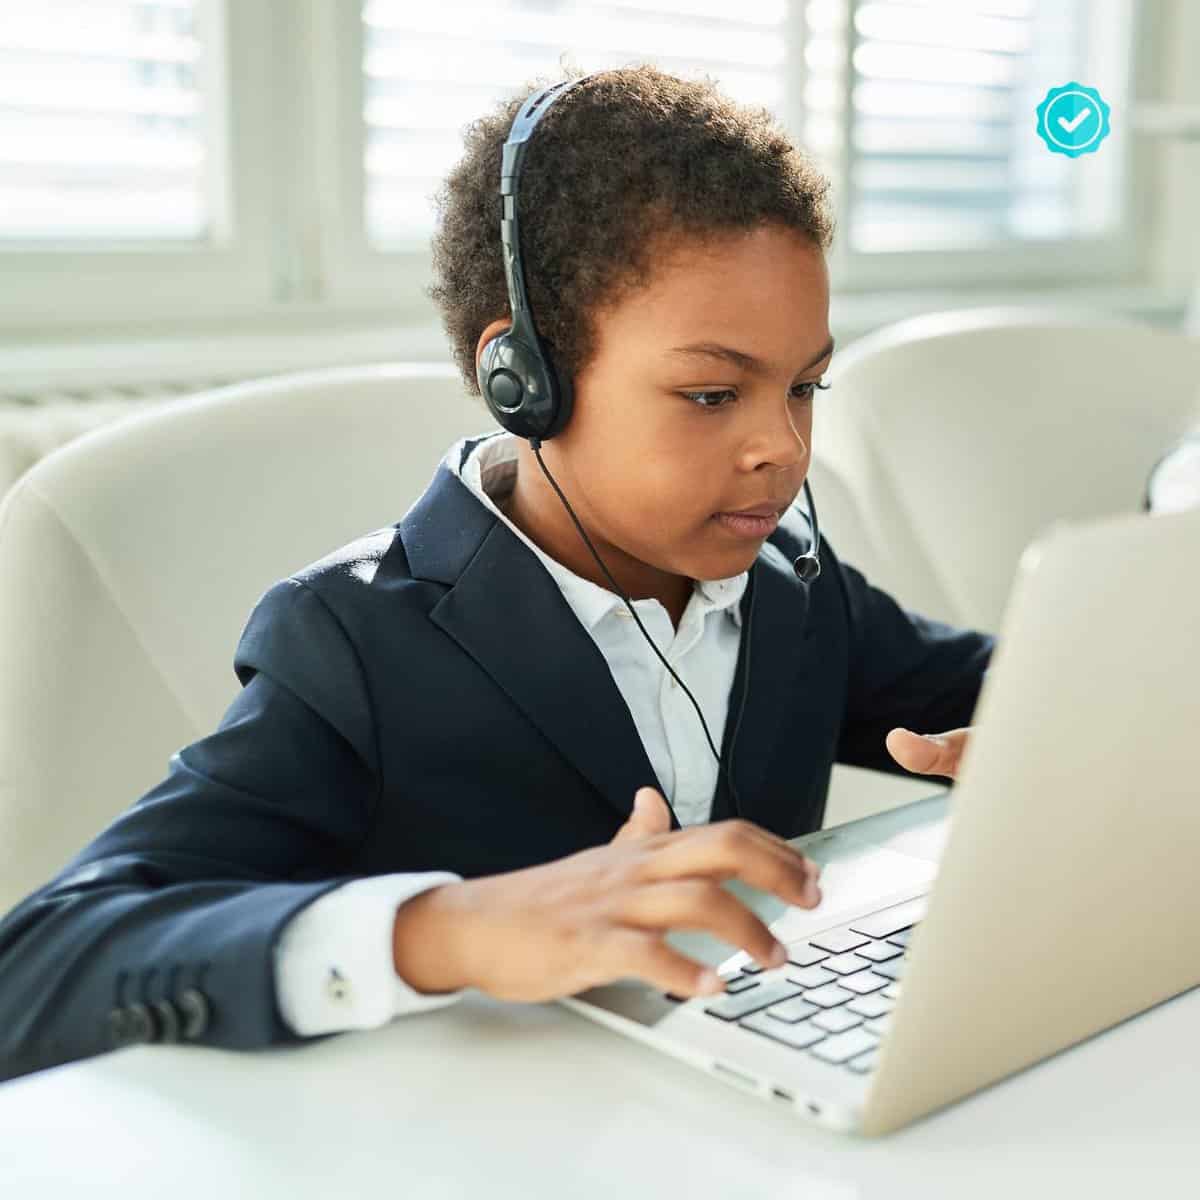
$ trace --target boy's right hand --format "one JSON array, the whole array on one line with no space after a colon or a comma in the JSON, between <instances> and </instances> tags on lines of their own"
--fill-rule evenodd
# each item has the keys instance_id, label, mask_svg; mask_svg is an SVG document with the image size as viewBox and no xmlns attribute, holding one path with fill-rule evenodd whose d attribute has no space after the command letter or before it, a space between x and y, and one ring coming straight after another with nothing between
<instances>
[{"instance_id":1,"label":"boy's right hand","mask_svg":"<svg viewBox=\"0 0 1200 1200\"><path fill-rule=\"evenodd\" d=\"M771 956L779 945L765 923L720 883L735 876L794 905L810 908L819 903L818 866L789 847L784 840L747 820L733 819L671 831L667 804L658 790L645 786L636 793L634 811L610 842L534 867L447 884L424 891L398 907L394 932L394 962L397 973L419 992L444 992L470 986L503 1000L545 1001L631 975L682 997L721 991L723 985L705 966L670 948L663 936L673 928L702 929L747 952L765 967L783 963Z\"/></svg>"}]
</instances>

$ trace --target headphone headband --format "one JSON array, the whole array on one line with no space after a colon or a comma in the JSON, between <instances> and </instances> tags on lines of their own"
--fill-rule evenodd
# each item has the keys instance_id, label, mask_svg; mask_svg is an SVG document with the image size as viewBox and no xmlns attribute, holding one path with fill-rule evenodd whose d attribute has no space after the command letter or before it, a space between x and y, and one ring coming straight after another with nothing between
<instances>
[{"instance_id":1,"label":"headphone headband","mask_svg":"<svg viewBox=\"0 0 1200 1200\"><path fill-rule=\"evenodd\" d=\"M572 380L561 374L552 359L551 346L544 345L537 332L528 297L523 266L517 204L519 181L530 137L542 117L559 97L600 72L592 72L571 80L558 81L531 94L520 107L502 150L500 192L502 200L501 233L503 263L513 327L489 340L481 353L477 374L480 390L489 409L501 427L523 438L542 440L553 436L565 426L573 406Z\"/></svg>"},{"instance_id":2,"label":"headphone headband","mask_svg":"<svg viewBox=\"0 0 1200 1200\"><path fill-rule=\"evenodd\" d=\"M528 302L521 253L517 201L518 183L529 140L538 123L554 102L568 91L596 73L592 73L573 80L560 81L542 89L527 98L515 118L502 152L500 191L503 201L501 236L504 252L504 264L511 312L515 328L521 324L520 332L537 339Z\"/></svg>"}]
</instances>

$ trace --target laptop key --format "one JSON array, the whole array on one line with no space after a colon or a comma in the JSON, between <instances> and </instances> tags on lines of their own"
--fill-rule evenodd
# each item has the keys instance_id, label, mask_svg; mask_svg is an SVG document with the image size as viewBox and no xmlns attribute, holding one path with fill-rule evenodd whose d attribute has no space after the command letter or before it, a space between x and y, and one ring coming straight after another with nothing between
<instances>
[{"instance_id":1,"label":"laptop key","mask_svg":"<svg viewBox=\"0 0 1200 1200\"><path fill-rule=\"evenodd\" d=\"M812 1023L829 1033L841 1033L850 1028L863 1024L863 1018L848 1010L843 1006L819 1012L812 1020Z\"/></svg>"},{"instance_id":2,"label":"laptop key","mask_svg":"<svg viewBox=\"0 0 1200 1200\"><path fill-rule=\"evenodd\" d=\"M910 928L888 936L886 940L887 942L899 947L904 948L908 946L912 929Z\"/></svg>"},{"instance_id":3,"label":"laptop key","mask_svg":"<svg viewBox=\"0 0 1200 1200\"><path fill-rule=\"evenodd\" d=\"M861 996L853 1000L846 1005L847 1009L867 1018L878 1018L891 1012L893 1008L893 1002L883 998L879 991Z\"/></svg>"},{"instance_id":4,"label":"laptop key","mask_svg":"<svg viewBox=\"0 0 1200 1200\"><path fill-rule=\"evenodd\" d=\"M891 1015L885 1015L877 1019L868 1020L863 1023L863 1028L868 1032L881 1037L886 1034L891 1025Z\"/></svg>"},{"instance_id":5,"label":"laptop key","mask_svg":"<svg viewBox=\"0 0 1200 1200\"><path fill-rule=\"evenodd\" d=\"M825 1032L806 1021L797 1024L793 1024L772 1020L761 1012L746 1017L738 1022L739 1027L759 1033L797 1049L807 1048L827 1037Z\"/></svg>"},{"instance_id":6,"label":"laptop key","mask_svg":"<svg viewBox=\"0 0 1200 1200\"><path fill-rule=\"evenodd\" d=\"M828 952L811 946L807 941L787 944L788 960L789 964L796 967L809 967L825 959L829 956Z\"/></svg>"},{"instance_id":7,"label":"laptop key","mask_svg":"<svg viewBox=\"0 0 1200 1200\"><path fill-rule=\"evenodd\" d=\"M859 995L863 995L885 988L890 983L887 979L877 974L872 970L865 970L852 975L842 977L838 982L841 986Z\"/></svg>"},{"instance_id":8,"label":"laptop key","mask_svg":"<svg viewBox=\"0 0 1200 1200\"><path fill-rule=\"evenodd\" d=\"M807 991L803 994L805 1000L822 1008L831 1008L854 998L854 993L847 991L836 984L831 983L816 989Z\"/></svg>"},{"instance_id":9,"label":"laptop key","mask_svg":"<svg viewBox=\"0 0 1200 1200\"><path fill-rule=\"evenodd\" d=\"M850 974L870 966L870 961L852 952L842 954L828 958L821 965L822 969L841 975Z\"/></svg>"},{"instance_id":10,"label":"laptop key","mask_svg":"<svg viewBox=\"0 0 1200 1200\"><path fill-rule=\"evenodd\" d=\"M722 977L725 994L736 994L757 986L760 981L756 979L739 975L726 978ZM694 997L689 997L668 992L663 993L667 999L677 1002L685 1002Z\"/></svg>"},{"instance_id":11,"label":"laptop key","mask_svg":"<svg viewBox=\"0 0 1200 1200\"><path fill-rule=\"evenodd\" d=\"M924 896L869 915L852 922L850 928L855 934L864 934L872 938L884 938L912 926L922 919L928 906L928 896Z\"/></svg>"},{"instance_id":12,"label":"laptop key","mask_svg":"<svg viewBox=\"0 0 1200 1200\"><path fill-rule=\"evenodd\" d=\"M858 1056L876 1047L879 1039L860 1028L856 1028L827 1038L823 1041L813 1045L810 1051L813 1055L831 1063L841 1063Z\"/></svg>"},{"instance_id":13,"label":"laptop key","mask_svg":"<svg viewBox=\"0 0 1200 1200\"><path fill-rule=\"evenodd\" d=\"M736 1020L752 1012L800 994L800 988L785 979L763 984L739 994L726 994L705 1006L704 1012L727 1021Z\"/></svg>"},{"instance_id":14,"label":"laptop key","mask_svg":"<svg viewBox=\"0 0 1200 1200\"><path fill-rule=\"evenodd\" d=\"M906 959L902 958L891 961L875 964L872 969L878 974L886 977L892 980L898 980L902 977L906 964Z\"/></svg>"},{"instance_id":15,"label":"laptop key","mask_svg":"<svg viewBox=\"0 0 1200 1200\"><path fill-rule=\"evenodd\" d=\"M778 1020L791 1023L803 1019L821 1011L818 1007L805 1001L801 995L774 1005L765 1010L766 1015Z\"/></svg>"},{"instance_id":16,"label":"laptop key","mask_svg":"<svg viewBox=\"0 0 1200 1200\"><path fill-rule=\"evenodd\" d=\"M839 954L852 950L868 942L870 938L847 928L831 929L807 940L810 945L828 951L833 954Z\"/></svg>"},{"instance_id":17,"label":"laptop key","mask_svg":"<svg viewBox=\"0 0 1200 1200\"><path fill-rule=\"evenodd\" d=\"M873 962L883 962L903 954L903 948L886 941L879 941L866 944L858 949L853 953Z\"/></svg>"},{"instance_id":18,"label":"laptop key","mask_svg":"<svg viewBox=\"0 0 1200 1200\"><path fill-rule=\"evenodd\" d=\"M789 980L804 988L814 988L836 980L837 976L833 972L827 971L822 967L810 967L796 970L790 970L786 976Z\"/></svg>"},{"instance_id":19,"label":"laptop key","mask_svg":"<svg viewBox=\"0 0 1200 1200\"><path fill-rule=\"evenodd\" d=\"M899 998L901 989L901 985L898 981L890 984L881 990L879 994L883 997L891 1000L895 1000Z\"/></svg>"},{"instance_id":20,"label":"laptop key","mask_svg":"<svg viewBox=\"0 0 1200 1200\"><path fill-rule=\"evenodd\" d=\"M879 1049L873 1049L847 1061L845 1065L851 1070L860 1073L868 1073L876 1068L879 1056Z\"/></svg>"},{"instance_id":21,"label":"laptop key","mask_svg":"<svg viewBox=\"0 0 1200 1200\"><path fill-rule=\"evenodd\" d=\"M729 979L726 983L725 990L727 994L737 994L759 985L759 980L746 976L740 976Z\"/></svg>"}]
</instances>

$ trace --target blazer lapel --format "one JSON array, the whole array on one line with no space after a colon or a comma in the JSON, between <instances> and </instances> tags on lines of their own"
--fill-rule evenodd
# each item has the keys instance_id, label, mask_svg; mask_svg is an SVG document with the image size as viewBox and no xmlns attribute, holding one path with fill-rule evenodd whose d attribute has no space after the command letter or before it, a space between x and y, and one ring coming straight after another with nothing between
<instances>
[{"instance_id":1,"label":"blazer lapel","mask_svg":"<svg viewBox=\"0 0 1200 1200\"><path fill-rule=\"evenodd\" d=\"M739 815L768 829L787 827L794 814L776 812L779 789L766 787L765 771L778 741L783 715L798 693L802 665L807 659L802 647L813 631L806 629L809 606L808 588L797 580L789 557L774 543L778 530L762 546L751 572L751 583L741 601L743 632L721 747L722 759L728 766L733 745L732 775L741 804L740 814L733 807L725 771L720 772L715 790L711 821ZM746 684L747 646L749 650L749 682L740 727L737 716ZM750 606L754 606L749 641L746 632Z\"/></svg>"},{"instance_id":2,"label":"blazer lapel","mask_svg":"<svg viewBox=\"0 0 1200 1200\"><path fill-rule=\"evenodd\" d=\"M430 487L400 523L412 576L439 580L452 586L431 610L430 619L464 648L595 788L624 821L632 811L634 792L643 785L664 791L650 763L625 700L617 688L606 661L537 557L442 464Z\"/></svg>"},{"instance_id":3,"label":"blazer lapel","mask_svg":"<svg viewBox=\"0 0 1200 1200\"><path fill-rule=\"evenodd\" d=\"M666 794L651 765L628 708L605 659L535 555L441 463L432 483L401 521L400 528L412 575L451 585L431 611L429 618L468 652L543 733L595 787L623 821L630 814L636 788L649 785ZM744 817L768 827L778 826L762 778L777 738L784 708L796 693L809 602L807 588L797 582L788 557L769 539L761 548L742 602L743 634L720 751L727 764L746 673L748 607L753 603L748 692L736 743L734 777ZM722 770L714 794L713 821L734 814Z\"/></svg>"}]
</instances>

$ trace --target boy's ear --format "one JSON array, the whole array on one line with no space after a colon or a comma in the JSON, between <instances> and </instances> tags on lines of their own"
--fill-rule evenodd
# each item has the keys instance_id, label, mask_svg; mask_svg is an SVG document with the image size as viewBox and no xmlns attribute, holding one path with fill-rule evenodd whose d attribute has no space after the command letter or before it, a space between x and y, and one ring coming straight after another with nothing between
<instances>
[{"instance_id":1,"label":"boy's ear","mask_svg":"<svg viewBox=\"0 0 1200 1200\"><path fill-rule=\"evenodd\" d=\"M512 327L512 321L508 318L494 320L488 324L482 332L477 343L475 361L476 369L478 370L483 350L489 340Z\"/></svg>"}]
</instances>

